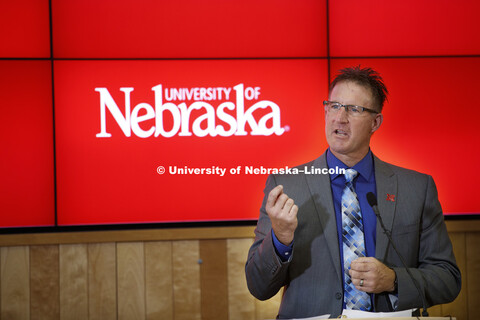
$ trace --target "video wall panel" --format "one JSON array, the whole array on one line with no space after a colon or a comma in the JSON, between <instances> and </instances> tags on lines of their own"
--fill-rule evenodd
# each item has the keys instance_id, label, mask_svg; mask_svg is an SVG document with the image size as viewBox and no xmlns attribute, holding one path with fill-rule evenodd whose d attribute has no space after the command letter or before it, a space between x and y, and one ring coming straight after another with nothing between
<instances>
[{"instance_id":1,"label":"video wall panel","mask_svg":"<svg viewBox=\"0 0 480 320\"><path fill-rule=\"evenodd\" d=\"M75 0L71 1L53 0L53 22L54 56L60 58L234 58L285 57L326 57L327 45L326 0L306 0L295 2L284 0L273 0L257 1L253 0L235 1L211 0L207 1L191 0L184 1L126 0L121 1L111 0Z\"/></svg>"},{"instance_id":2,"label":"video wall panel","mask_svg":"<svg viewBox=\"0 0 480 320\"><path fill-rule=\"evenodd\" d=\"M323 100L327 98L328 81L333 78L339 68L354 65L370 66L380 70L391 93L384 110L385 122L372 139L372 151L384 160L430 174L435 178L445 215L480 214L480 208L474 197L479 171L465 169L476 165L479 154L475 121L480 113L476 107L476 75L480 70L479 20L474 17L480 8L476 1L375 1L371 0L239 1L201 1L23 0L0 2L0 111L2 116L0 168L4 182L1 187L2 231L14 227L99 225L151 223L253 221L257 218L268 170L290 168L314 159L325 151Z\"/></svg>"},{"instance_id":3,"label":"video wall panel","mask_svg":"<svg viewBox=\"0 0 480 320\"><path fill-rule=\"evenodd\" d=\"M334 57L368 57L435 56L468 55L480 55L480 21L477 16L480 11L480 2L473 0L451 1L424 0L420 1L412 0L391 0L387 1L369 0L360 1L352 0L337 0L329 2L330 55Z\"/></svg>"},{"instance_id":4,"label":"video wall panel","mask_svg":"<svg viewBox=\"0 0 480 320\"><path fill-rule=\"evenodd\" d=\"M55 61L56 134L58 223L62 225L83 224L183 221L236 220L256 219L267 170L290 168L306 158L311 160L326 146L322 140L323 116L322 100L327 94L327 60L278 60L162 61Z\"/></svg>"},{"instance_id":5,"label":"video wall panel","mask_svg":"<svg viewBox=\"0 0 480 320\"><path fill-rule=\"evenodd\" d=\"M0 168L1 181L0 186L0 209L1 213L0 227L27 226L43 226L54 225L55 221L54 198L54 170L52 100L51 66L49 61L0 61L0 111L2 122L0 129L0 143L1 147Z\"/></svg>"},{"instance_id":6,"label":"video wall panel","mask_svg":"<svg viewBox=\"0 0 480 320\"><path fill-rule=\"evenodd\" d=\"M19 0L17 1L0 1L0 58L50 58L50 34L49 11L49 0Z\"/></svg>"}]
</instances>

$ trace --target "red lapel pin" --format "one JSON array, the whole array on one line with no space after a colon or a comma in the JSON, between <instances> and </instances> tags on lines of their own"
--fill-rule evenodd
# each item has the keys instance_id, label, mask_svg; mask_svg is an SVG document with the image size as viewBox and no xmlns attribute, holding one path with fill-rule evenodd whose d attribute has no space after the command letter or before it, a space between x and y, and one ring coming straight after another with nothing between
<instances>
[{"instance_id":1,"label":"red lapel pin","mask_svg":"<svg viewBox=\"0 0 480 320\"><path fill-rule=\"evenodd\" d=\"M388 201L395 202L395 195L389 194L387 192L387 196L386 200Z\"/></svg>"}]
</instances>

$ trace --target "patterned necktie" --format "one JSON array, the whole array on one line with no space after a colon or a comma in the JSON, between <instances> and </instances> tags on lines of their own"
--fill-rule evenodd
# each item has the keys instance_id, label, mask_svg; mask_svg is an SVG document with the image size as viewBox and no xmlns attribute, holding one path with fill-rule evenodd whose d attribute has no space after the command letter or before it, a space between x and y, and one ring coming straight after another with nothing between
<instances>
[{"instance_id":1,"label":"patterned necktie","mask_svg":"<svg viewBox=\"0 0 480 320\"><path fill-rule=\"evenodd\" d=\"M347 169L345 173L346 185L343 191L342 198L342 225L343 229L342 233L343 245L344 271L344 299L347 309L353 309L369 311L371 307L370 297L367 293L357 290L352 282L348 272L351 262L357 258L365 256L365 246L364 241L362 216L357 196L353 186L353 179L357 176L357 171L353 169Z\"/></svg>"}]
</instances>

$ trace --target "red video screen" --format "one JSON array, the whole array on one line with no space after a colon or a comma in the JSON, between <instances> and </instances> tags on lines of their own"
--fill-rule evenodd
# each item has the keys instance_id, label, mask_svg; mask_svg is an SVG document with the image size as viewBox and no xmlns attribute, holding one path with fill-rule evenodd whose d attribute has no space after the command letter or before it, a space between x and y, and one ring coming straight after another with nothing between
<instances>
[{"instance_id":1,"label":"red video screen","mask_svg":"<svg viewBox=\"0 0 480 320\"><path fill-rule=\"evenodd\" d=\"M480 207L473 194L480 174L470 168L478 162L479 155L475 122L480 115L476 107L477 76L480 70L479 4L472 0L450 2L401 0L386 1L320 0L292 1L189 0L183 1L113 0L23 0L0 2L0 110L3 122L0 130L2 183L0 198L2 216L0 228L23 227L189 222L213 222L252 221L258 218L266 178L272 170L286 170L316 158L325 151L323 100L328 96L328 83L342 67L356 65L373 67L381 73L390 92L384 111L384 122L372 140L372 151L382 160L432 175L436 183L445 215L480 214Z\"/></svg>"},{"instance_id":2,"label":"red video screen","mask_svg":"<svg viewBox=\"0 0 480 320\"><path fill-rule=\"evenodd\" d=\"M477 16L480 11L480 2L474 0L450 1L422 0L395 0L383 1L367 0L363 1L349 0L336 0L329 2L329 9L330 55L334 57L366 57L437 56L462 55L478 55L480 51L480 21Z\"/></svg>"},{"instance_id":3,"label":"red video screen","mask_svg":"<svg viewBox=\"0 0 480 320\"><path fill-rule=\"evenodd\" d=\"M49 0L16 0L14 1L0 1L0 58L50 58L50 34L49 11Z\"/></svg>"},{"instance_id":4,"label":"red video screen","mask_svg":"<svg viewBox=\"0 0 480 320\"><path fill-rule=\"evenodd\" d=\"M58 221L59 225L183 221L234 220L256 219L267 170L292 166L312 159L326 147L322 137L323 115L322 101L327 95L327 60L224 60L220 61L61 61L55 62L55 100Z\"/></svg>"},{"instance_id":5,"label":"red video screen","mask_svg":"<svg viewBox=\"0 0 480 320\"><path fill-rule=\"evenodd\" d=\"M53 0L53 20L54 56L61 58L198 58L281 57L325 57L327 52L327 27L326 0L306 0L295 2L284 0L244 0L240 1L208 0L167 1L147 0L138 1L134 0L123 1L113 0L73 0L69 1Z\"/></svg>"},{"instance_id":6,"label":"red video screen","mask_svg":"<svg viewBox=\"0 0 480 320\"><path fill-rule=\"evenodd\" d=\"M55 220L54 187L54 163L52 103L52 94L51 65L50 61L0 61L0 110L2 122L0 129L0 140L1 146L0 169L2 180L0 185L1 213L0 227L28 226L43 226L54 225Z\"/></svg>"}]
</instances>

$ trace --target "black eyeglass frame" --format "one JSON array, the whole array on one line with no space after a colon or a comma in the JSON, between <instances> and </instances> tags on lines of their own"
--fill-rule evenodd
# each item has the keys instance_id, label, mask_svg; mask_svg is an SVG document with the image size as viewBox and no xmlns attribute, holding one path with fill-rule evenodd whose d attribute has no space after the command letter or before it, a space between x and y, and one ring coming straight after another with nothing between
<instances>
[{"instance_id":1,"label":"black eyeglass frame","mask_svg":"<svg viewBox=\"0 0 480 320\"><path fill-rule=\"evenodd\" d=\"M362 114L365 111L375 114L379 114L380 112L364 107L360 106L352 105L344 105L340 103L332 101L328 101L326 100L322 102L325 107L330 104L330 105L334 104L338 106L339 107L338 110L340 110L343 106L348 114L353 114L352 110L354 110L358 112L358 114Z\"/></svg>"}]
</instances>

